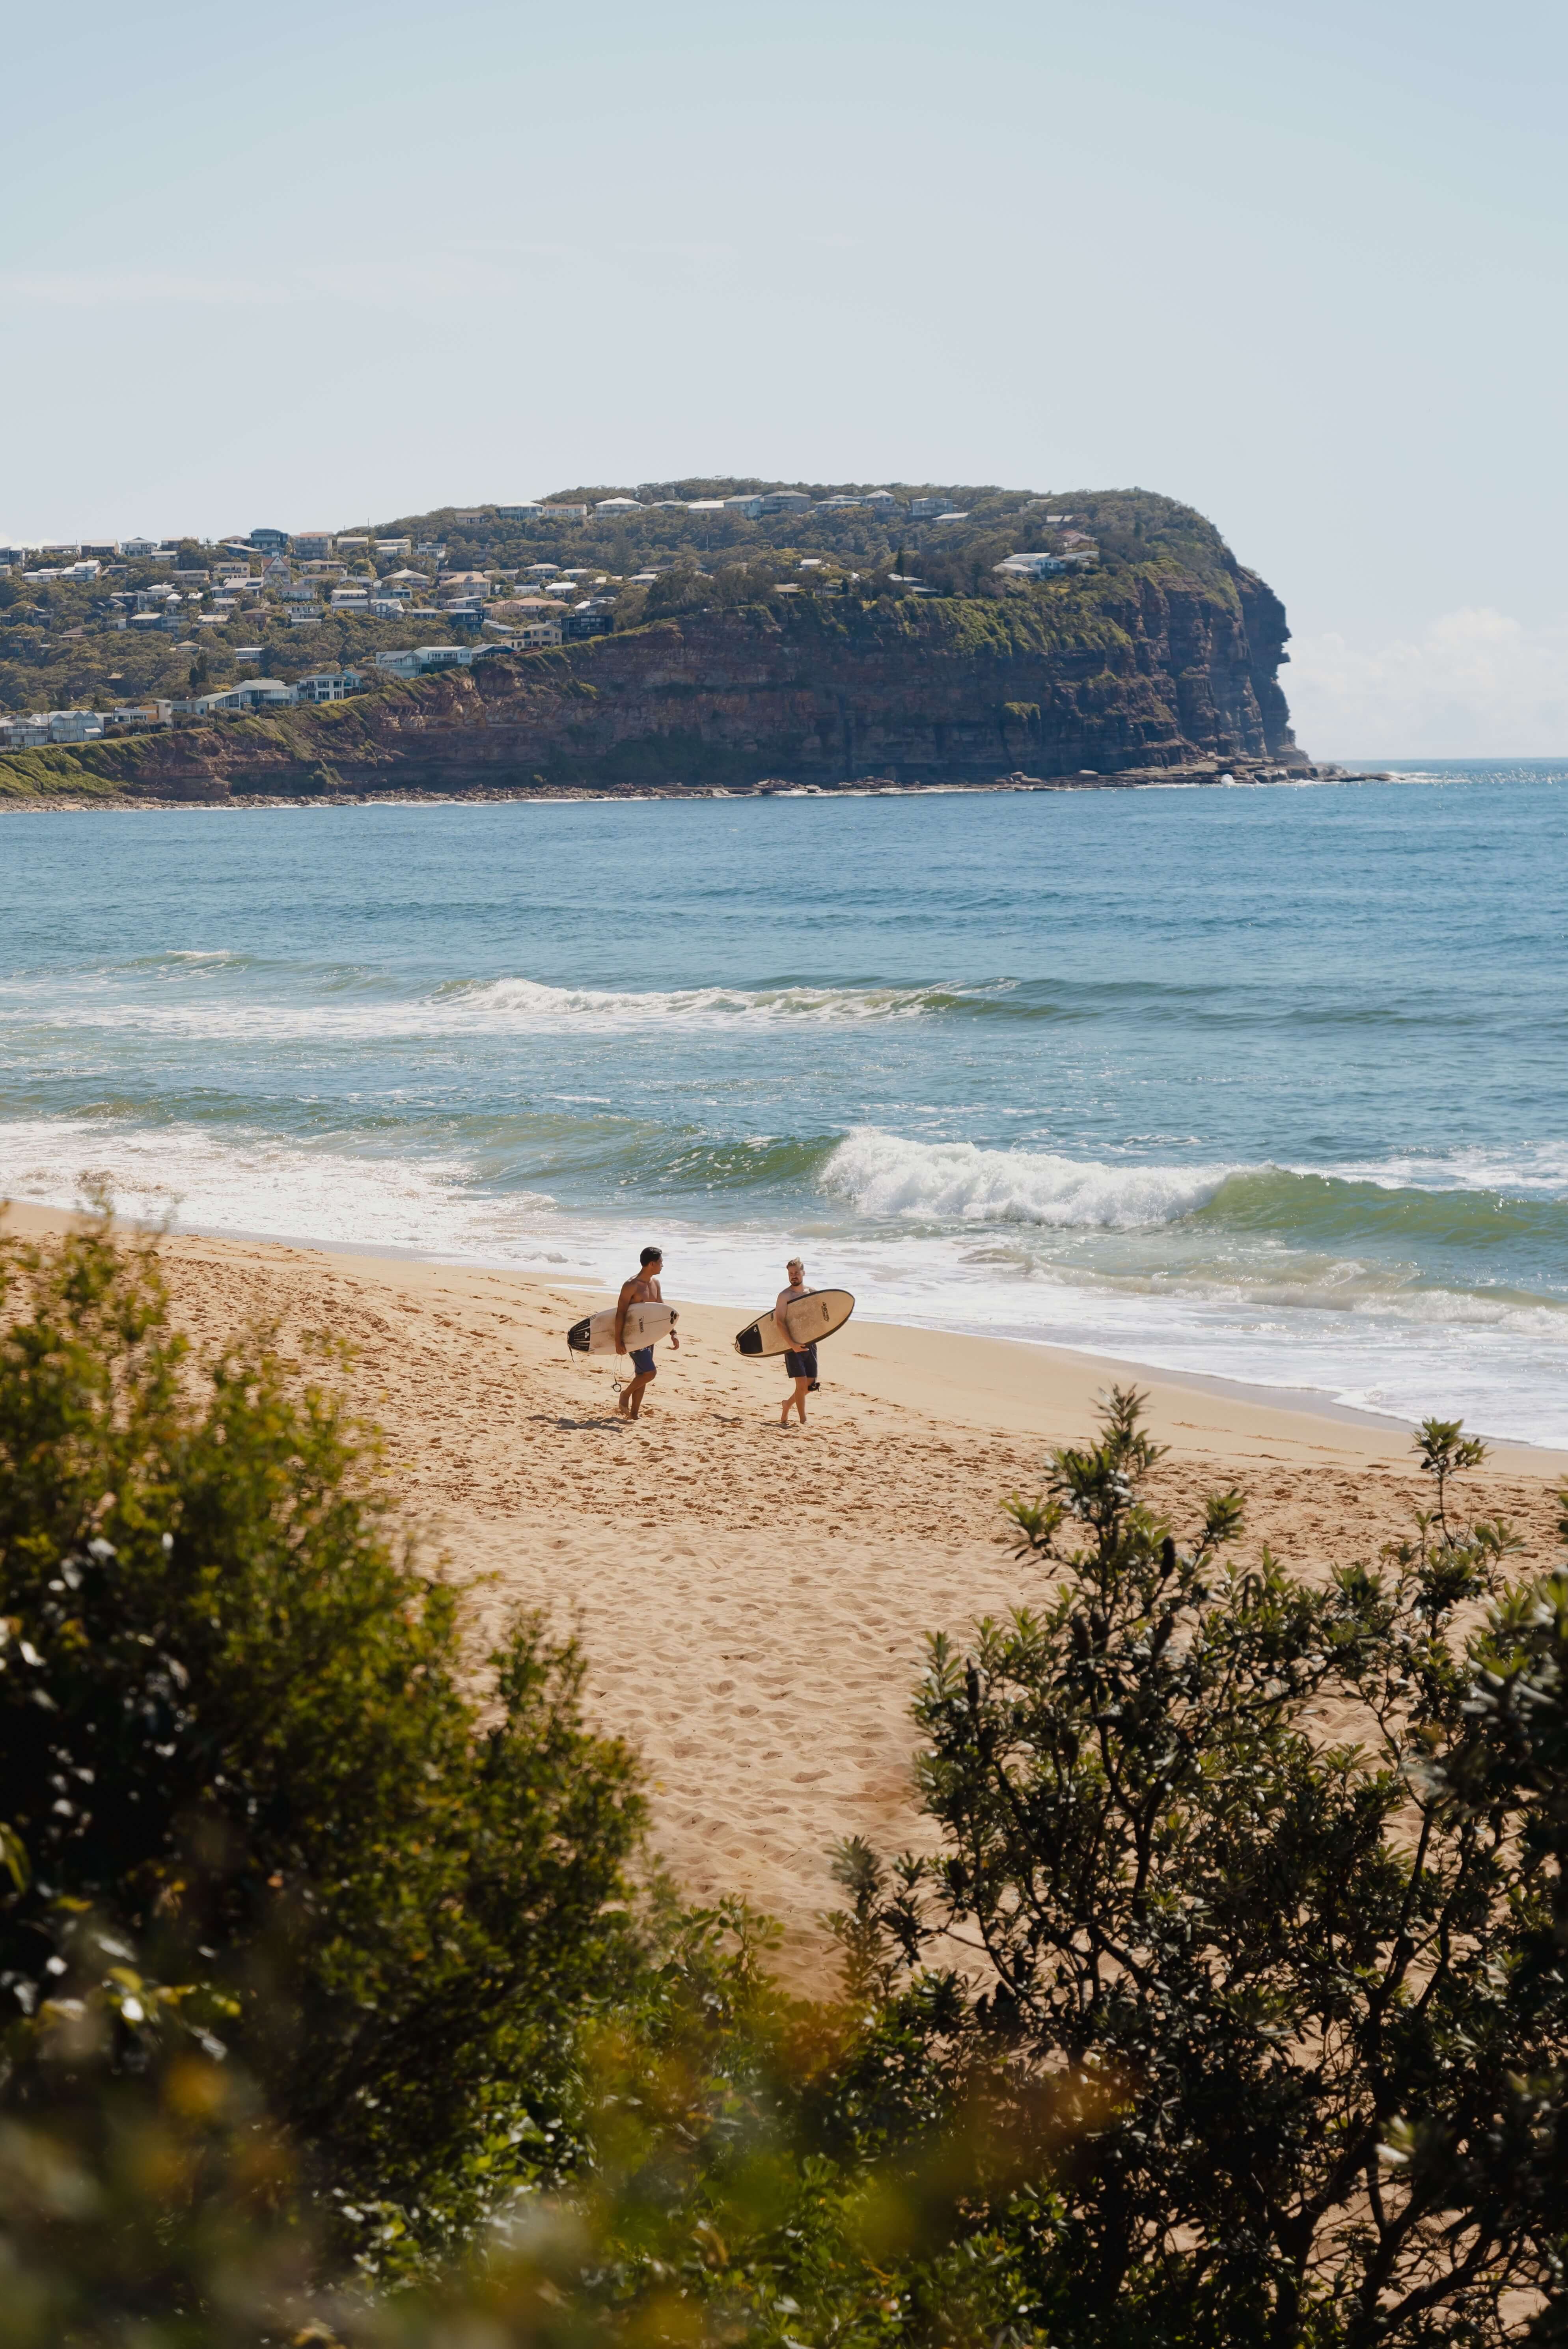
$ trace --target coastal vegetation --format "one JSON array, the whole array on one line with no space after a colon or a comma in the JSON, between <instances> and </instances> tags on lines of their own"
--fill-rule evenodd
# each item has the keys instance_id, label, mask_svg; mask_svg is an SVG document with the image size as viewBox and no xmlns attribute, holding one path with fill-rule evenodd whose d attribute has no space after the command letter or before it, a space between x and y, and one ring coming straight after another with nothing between
<instances>
[{"instance_id":1,"label":"coastal vegetation","mask_svg":"<svg viewBox=\"0 0 1568 2349\"><path fill-rule=\"evenodd\" d=\"M786 1996L769 1975L769 1929L738 1902L688 1913L647 1847L636 1756L586 1723L579 1651L521 1616L479 1650L452 1563L408 1546L373 1433L354 1421L333 1349L288 1355L261 1329L200 1360L174 1331L155 1244L122 1240L104 1215L57 1244L0 1238L0 2344L243 2349L265 2343L857 2345L1372 2346L1562 2340L1568 2072L1568 1576L1511 1585L1515 1537L1457 1499L1482 1449L1450 1423L1420 1431L1431 1506L1387 1555L1303 1579L1267 1555L1242 1564L1243 1498L1217 1493L1190 1526L1167 1524L1146 1497L1156 1458L1133 1393L1113 1394L1097 1443L1051 1455L1039 1494L1006 1505L1020 1605L1009 1619L934 1635L915 1711L928 1850L889 1859L856 1838L839 1851L841 1991L817 2003Z\"/></svg>"}]
</instances>

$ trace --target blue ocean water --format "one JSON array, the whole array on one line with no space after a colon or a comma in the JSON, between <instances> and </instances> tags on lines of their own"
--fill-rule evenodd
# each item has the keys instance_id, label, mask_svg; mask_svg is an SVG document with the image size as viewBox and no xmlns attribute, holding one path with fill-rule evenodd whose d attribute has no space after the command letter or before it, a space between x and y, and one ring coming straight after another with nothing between
<instances>
[{"instance_id":1,"label":"blue ocean water","mask_svg":"<svg viewBox=\"0 0 1568 2349\"><path fill-rule=\"evenodd\" d=\"M648 1237L667 1247L667 1292L764 1305L794 1250L877 1315L1061 1342L1410 1414L1454 1412L1491 1433L1568 1443L1568 763L1415 770L1386 784L1033 794L898 794L17 816L0 826L0 1192L62 1205L101 1172L130 1213L174 1213L182 1225L515 1265L607 1282Z\"/></svg>"}]
</instances>

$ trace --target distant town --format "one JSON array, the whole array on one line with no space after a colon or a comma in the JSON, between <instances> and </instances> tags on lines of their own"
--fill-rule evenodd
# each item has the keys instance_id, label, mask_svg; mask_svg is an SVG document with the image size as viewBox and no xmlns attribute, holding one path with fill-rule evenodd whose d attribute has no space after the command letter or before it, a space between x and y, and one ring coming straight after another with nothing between
<instances>
[{"instance_id":1,"label":"distant town","mask_svg":"<svg viewBox=\"0 0 1568 2349\"><path fill-rule=\"evenodd\" d=\"M770 566L756 591L779 595L857 587L867 564L880 591L916 595L1002 590L1096 564L1099 546L1072 514L1013 492L1002 514L974 511L942 493L901 495L886 488L826 494L784 487L693 497L616 495L444 510L421 532L260 527L218 541L150 538L0 545L0 655L102 670L103 681L79 707L17 708L26 679L5 671L0 750L25 750L344 698L377 685L505 653L541 653L659 615L650 592L672 573L700 583L717 554ZM169 650L192 656L184 690L111 691L130 682L125 668L89 659L88 638L174 640ZM900 536L956 545L972 541L981 530L980 573L971 562L969 585L919 577L898 567ZM625 555L657 551L636 570L562 558L575 539ZM1028 514L1050 543L1021 548L982 534ZM341 657L312 667L307 632L326 627ZM821 552L774 544L781 529ZM560 552L519 561L541 539Z\"/></svg>"}]
</instances>

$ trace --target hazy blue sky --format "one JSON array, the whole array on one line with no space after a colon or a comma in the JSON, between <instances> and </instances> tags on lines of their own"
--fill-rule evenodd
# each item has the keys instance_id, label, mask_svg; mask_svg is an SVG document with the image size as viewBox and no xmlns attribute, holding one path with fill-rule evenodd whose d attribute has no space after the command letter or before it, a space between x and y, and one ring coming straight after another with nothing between
<instances>
[{"instance_id":1,"label":"hazy blue sky","mask_svg":"<svg viewBox=\"0 0 1568 2349\"><path fill-rule=\"evenodd\" d=\"M1138 482L1194 502L1285 597L1299 642L1289 686L1303 740L1322 753L1568 752L1568 577L1564 571L1564 17L1562 5L1440 0L1162 0L798 1L789 11L677 0L661 6L271 0L264 6L79 5L10 14L0 315L8 348L0 533L28 536L347 523L430 505L709 470L809 479L990 481L1045 490Z\"/></svg>"}]
</instances>

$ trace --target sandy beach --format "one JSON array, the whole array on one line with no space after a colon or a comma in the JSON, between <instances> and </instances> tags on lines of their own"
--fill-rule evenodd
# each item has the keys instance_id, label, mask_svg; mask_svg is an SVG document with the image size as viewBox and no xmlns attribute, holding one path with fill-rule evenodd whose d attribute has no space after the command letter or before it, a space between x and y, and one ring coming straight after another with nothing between
<instances>
[{"instance_id":1,"label":"sandy beach","mask_svg":"<svg viewBox=\"0 0 1568 2349\"><path fill-rule=\"evenodd\" d=\"M277 1323L286 1352L309 1330L330 1330L355 1349L354 1402L383 1431L392 1483L448 1576L470 1583L478 1628L522 1600L579 1630L590 1659L594 1716L634 1743L647 1762L658 1847L693 1899L740 1891L782 1921L789 1971L809 1979L823 1962L819 1913L834 1901L827 1847L855 1831L895 1848L919 1832L909 1792L909 1698L927 1632L1039 1597L1042 1581L999 1544L999 1502L1014 1488L1033 1491L1048 1447L1089 1434L1098 1392L1130 1377L1147 1391L1153 1433L1170 1448L1156 1483L1179 1525L1206 1491L1235 1483L1249 1495L1244 1556L1268 1543L1303 1573L1378 1550L1423 1496L1403 1427L1195 1383L1064 1350L856 1320L822 1349L823 1388L805 1430L779 1431L783 1367L735 1356L733 1332L771 1300L768 1281L732 1308L680 1304L680 1351L659 1349L659 1376L638 1425L616 1416L617 1371L566 1353L566 1327L610 1296L498 1271L181 1236L163 1245L177 1319L203 1347L257 1318ZM1544 1566L1555 1556L1553 1489L1568 1472L1568 1455L1500 1444L1470 1485L1473 1506L1509 1516L1529 1544L1523 1565ZM16 1206L6 1224L25 1235L59 1230L63 1216Z\"/></svg>"}]
</instances>

